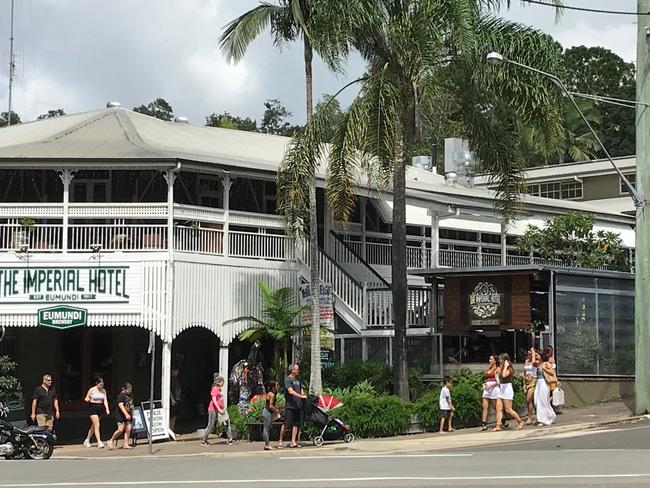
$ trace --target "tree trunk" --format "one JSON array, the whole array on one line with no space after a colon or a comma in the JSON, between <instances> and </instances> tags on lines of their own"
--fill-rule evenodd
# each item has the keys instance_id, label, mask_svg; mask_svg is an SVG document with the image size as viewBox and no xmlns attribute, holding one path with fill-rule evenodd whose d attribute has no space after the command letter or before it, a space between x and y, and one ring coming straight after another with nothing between
<instances>
[{"instance_id":1,"label":"tree trunk","mask_svg":"<svg viewBox=\"0 0 650 488\"><path fill-rule=\"evenodd\" d=\"M394 335L393 346L393 370L395 394L405 401L409 401L409 394L406 333L407 325L407 295L408 291L406 257L406 218L405 175L406 170L404 145L401 137L398 146L393 176L393 207L391 280L393 308Z\"/></svg>"},{"instance_id":2,"label":"tree trunk","mask_svg":"<svg viewBox=\"0 0 650 488\"><path fill-rule=\"evenodd\" d=\"M310 288L312 304L312 321L310 347L310 393L318 395L322 393L320 329L320 295L319 262L318 228L315 177L310 190L310 235L309 239L310 251ZM304 51L306 94L307 124L311 120L313 113L313 106L312 65L313 53L311 45L305 34L304 39Z\"/></svg>"}]
</instances>

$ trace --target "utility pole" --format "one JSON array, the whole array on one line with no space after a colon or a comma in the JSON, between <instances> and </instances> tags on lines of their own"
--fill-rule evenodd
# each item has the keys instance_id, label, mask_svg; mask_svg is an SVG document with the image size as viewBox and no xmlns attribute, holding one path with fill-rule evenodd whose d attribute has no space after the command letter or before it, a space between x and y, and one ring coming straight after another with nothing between
<instances>
[{"instance_id":1,"label":"utility pole","mask_svg":"<svg viewBox=\"0 0 650 488\"><path fill-rule=\"evenodd\" d=\"M11 0L11 11L10 18L11 22L10 33L10 46L9 69L8 101L7 124L8 128L11 124L12 102L12 89L15 72L14 38L14 0Z\"/></svg>"},{"instance_id":2,"label":"utility pole","mask_svg":"<svg viewBox=\"0 0 650 488\"><path fill-rule=\"evenodd\" d=\"M636 209L636 237L635 250L636 254L635 275L635 409L637 414L650 413L650 352L647 348L650 344L650 309L647 305L647 300L650 295L650 266L649 247L650 241L648 216L645 212L647 208L647 199L644 206ZM636 126L636 182L638 191L643 195L650 195L650 111L645 105L637 105ZM639 15L638 19L636 91L638 102L650 103L650 67L648 63L650 46L650 15ZM650 0L637 0L637 12L644 13L650 12Z\"/></svg>"}]
</instances>

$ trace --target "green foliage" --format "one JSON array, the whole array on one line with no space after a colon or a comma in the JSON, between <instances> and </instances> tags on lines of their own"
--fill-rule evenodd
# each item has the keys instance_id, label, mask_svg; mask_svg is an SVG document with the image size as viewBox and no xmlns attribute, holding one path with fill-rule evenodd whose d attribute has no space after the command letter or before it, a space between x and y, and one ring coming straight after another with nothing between
<instances>
[{"instance_id":1,"label":"green foliage","mask_svg":"<svg viewBox=\"0 0 650 488\"><path fill-rule=\"evenodd\" d=\"M626 100L636 100L636 92L635 69L634 63L628 63L610 50L600 47L591 47L579 46L566 49L563 54L563 60L565 67L565 83L570 90L587 94L613 97ZM627 107L603 103L595 102L594 106L601 120L599 136L612 156L627 156L635 153L635 111ZM599 147L597 152L599 157L605 157Z\"/></svg>"},{"instance_id":2,"label":"green foliage","mask_svg":"<svg viewBox=\"0 0 650 488\"><path fill-rule=\"evenodd\" d=\"M66 115L64 109L60 108L58 109L50 110L49 109L47 113L42 114L37 117L37 120L40 120L52 118Z\"/></svg>"},{"instance_id":3,"label":"green foliage","mask_svg":"<svg viewBox=\"0 0 650 488\"><path fill-rule=\"evenodd\" d=\"M336 415L341 417L351 428L355 435L363 437L372 437L393 436L398 434L404 430L410 421L411 408L396 396L382 395L378 396L366 393L349 396L347 403L336 410Z\"/></svg>"},{"instance_id":4,"label":"green foliage","mask_svg":"<svg viewBox=\"0 0 650 488\"><path fill-rule=\"evenodd\" d=\"M387 393L390 387L392 374L389 365L368 361L352 361L341 364L337 364L330 368L323 370L323 386L333 388L351 388L366 381L371 385L377 393L382 394Z\"/></svg>"},{"instance_id":5,"label":"green foliage","mask_svg":"<svg viewBox=\"0 0 650 488\"><path fill-rule=\"evenodd\" d=\"M11 124L9 125L16 125L21 123L21 120L19 115L13 111L11 111L11 115L9 119L8 115L8 112L5 111L0 113L0 127L4 127L7 126L8 119L10 120Z\"/></svg>"},{"instance_id":6,"label":"green foliage","mask_svg":"<svg viewBox=\"0 0 650 488\"><path fill-rule=\"evenodd\" d=\"M288 364L288 353L290 349L290 342L293 335L303 329L295 323L298 317L305 307L298 306L294 288L287 287L274 290L261 280L260 287L263 302L262 319L250 316L242 316L227 321L222 325L244 322L250 324L249 328L240 333L239 339L253 342L267 338L273 340L274 353L273 368L275 372L286 371Z\"/></svg>"},{"instance_id":7,"label":"green foliage","mask_svg":"<svg viewBox=\"0 0 650 488\"><path fill-rule=\"evenodd\" d=\"M514 410L518 410L522 407L526 405L526 398L524 388L524 382L523 377L518 375L513 377L512 384L514 392L513 405Z\"/></svg>"},{"instance_id":8,"label":"green foliage","mask_svg":"<svg viewBox=\"0 0 650 488\"><path fill-rule=\"evenodd\" d=\"M20 385L17 379L14 375L15 373L16 363L10 360L10 358L6 356L0 356L0 400L20 390Z\"/></svg>"},{"instance_id":9,"label":"green foliage","mask_svg":"<svg viewBox=\"0 0 650 488\"><path fill-rule=\"evenodd\" d=\"M439 403L439 397L442 386L438 385L432 390L421 397L414 405L413 413L417 414L418 420L422 426L428 429L436 429L439 425L440 418ZM458 407L454 394L452 392L452 402Z\"/></svg>"},{"instance_id":10,"label":"green foliage","mask_svg":"<svg viewBox=\"0 0 650 488\"><path fill-rule=\"evenodd\" d=\"M264 103L265 109L260 126L260 132L265 133L292 137L296 136L302 131L302 127L293 125L287 120L293 115L276 99L269 99Z\"/></svg>"},{"instance_id":11,"label":"green foliage","mask_svg":"<svg viewBox=\"0 0 650 488\"><path fill-rule=\"evenodd\" d=\"M343 114L340 103L338 100L327 94L323 94L321 99L316 105L315 110L322 113L326 123L322 137L322 142L328 142L332 141L335 135L336 129L340 123L343 117Z\"/></svg>"},{"instance_id":12,"label":"green foliage","mask_svg":"<svg viewBox=\"0 0 650 488\"><path fill-rule=\"evenodd\" d=\"M606 269L622 271L630 271L629 255L624 247L619 236L613 232L593 231L593 218L589 215L576 212L569 212L546 222L543 228L529 225L525 233L517 241L517 246L520 251L525 252L532 250L546 260L568 266L597 269Z\"/></svg>"},{"instance_id":13,"label":"green foliage","mask_svg":"<svg viewBox=\"0 0 650 488\"><path fill-rule=\"evenodd\" d=\"M142 105L133 108L133 111L165 121L171 121L174 117L173 110L170 104L164 98L157 98L146 106Z\"/></svg>"},{"instance_id":14,"label":"green foliage","mask_svg":"<svg viewBox=\"0 0 650 488\"><path fill-rule=\"evenodd\" d=\"M226 111L221 114L212 113L210 116L206 117L206 126L233 129L254 132L258 132L257 122L248 117L244 118L232 115Z\"/></svg>"}]
</instances>

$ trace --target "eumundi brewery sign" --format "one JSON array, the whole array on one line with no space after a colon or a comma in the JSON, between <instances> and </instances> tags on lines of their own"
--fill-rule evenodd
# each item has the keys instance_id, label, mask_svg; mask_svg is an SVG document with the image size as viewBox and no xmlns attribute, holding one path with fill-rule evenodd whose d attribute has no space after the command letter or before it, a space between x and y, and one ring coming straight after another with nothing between
<instances>
[{"instance_id":1,"label":"eumundi brewery sign","mask_svg":"<svg viewBox=\"0 0 650 488\"><path fill-rule=\"evenodd\" d=\"M0 267L0 303L64 303L76 302L97 303L130 303L129 280L134 278L130 273L130 266L86 266L52 267L37 266L33 267Z\"/></svg>"}]
</instances>

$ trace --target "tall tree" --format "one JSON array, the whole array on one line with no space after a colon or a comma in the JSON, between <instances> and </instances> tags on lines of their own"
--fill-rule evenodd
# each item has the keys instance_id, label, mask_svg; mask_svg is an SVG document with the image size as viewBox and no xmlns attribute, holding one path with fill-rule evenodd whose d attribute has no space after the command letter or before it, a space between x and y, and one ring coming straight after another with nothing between
<instances>
[{"instance_id":1,"label":"tall tree","mask_svg":"<svg viewBox=\"0 0 650 488\"><path fill-rule=\"evenodd\" d=\"M257 122L248 117L244 118L232 115L226 111L221 114L214 113L206 117L206 126L226 128L254 132L258 132Z\"/></svg>"},{"instance_id":2,"label":"tall tree","mask_svg":"<svg viewBox=\"0 0 650 488\"><path fill-rule=\"evenodd\" d=\"M37 117L37 120L40 120L52 118L66 115L66 114L64 110L64 109L60 108L56 109L48 110L48 112L42 114Z\"/></svg>"},{"instance_id":3,"label":"tall tree","mask_svg":"<svg viewBox=\"0 0 650 488\"><path fill-rule=\"evenodd\" d=\"M626 62L610 50L600 47L590 47L580 46L568 49L563 53L565 71L566 85L570 90L592 95L608 96L628 100L636 100L636 72L634 64ZM605 146L612 156L627 156L635 153L635 110L630 108L605 103L595 102L596 109L601 114L601 128L600 135ZM605 157L600 150L598 156Z\"/></svg>"},{"instance_id":4,"label":"tall tree","mask_svg":"<svg viewBox=\"0 0 650 488\"><path fill-rule=\"evenodd\" d=\"M323 94L321 99L316 106L316 111L323 111L323 117L326 123L325 130L323 134L323 142L329 142L333 140L335 134L336 128L340 123L343 117L343 114L340 103L337 99L331 96L333 95Z\"/></svg>"},{"instance_id":5,"label":"tall tree","mask_svg":"<svg viewBox=\"0 0 650 488\"><path fill-rule=\"evenodd\" d=\"M298 227L304 227L308 185L322 158L328 153L328 194L333 216L347 222L356 203L355 188L360 174L369 172L393 190L392 260L391 282L394 326L393 356L396 393L405 400L409 399L406 331L407 297L406 251L406 166L421 138L421 102L438 93L454 99L457 110L453 115L469 138L472 148L485 165L493 170L498 198L496 205L507 224L517 210L523 184L522 177L523 157L518 140L518 128L521 124L544 128L543 135L548 146L556 143L561 134L561 114L557 108L559 97L554 86L546 80L521 70L490 68L484 60L488 51L497 50L509 58L553 72L560 65L560 51L551 38L533 29L494 17L487 8L497 8L501 2L485 0L329 0L326 5L311 12L314 25L331 26L324 42L316 44L322 49L328 46L327 57L344 58L354 49L367 61L367 73L361 81L361 90L339 125L331 151L327 152L322 140L325 122L320 113L316 113L303 135L291 145L284 158L279 177L280 207Z\"/></svg>"},{"instance_id":6,"label":"tall tree","mask_svg":"<svg viewBox=\"0 0 650 488\"><path fill-rule=\"evenodd\" d=\"M260 126L259 131L263 133L279 135L292 137L300 133L301 127L292 125L288 120L292 115L281 103L278 99L269 99L264 104L265 109Z\"/></svg>"},{"instance_id":7,"label":"tall tree","mask_svg":"<svg viewBox=\"0 0 650 488\"><path fill-rule=\"evenodd\" d=\"M172 107L164 98L158 98L153 101L147 105L142 105L133 108L134 111L143 114L160 119L160 120L169 121L173 120L174 116Z\"/></svg>"},{"instance_id":8,"label":"tall tree","mask_svg":"<svg viewBox=\"0 0 650 488\"><path fill-rule=\"evenodd\" d=\"M264 2L230 22L226 27L220 39L220 47L229 60L241 61L250 43L269 27L275 44L279 46L286 42L302 40L305 80L307 123L313 115L313 83L312 64L314 51L310 31L318 26L311 21L312 11L324 0L277 0L276 4ZM311 356L310 387L311 393L321 393L322 385L320 355L320 297L320 278L318 266L319 251L316 200L315 174L308 183L310 211L306 221L309 225L310 275L312 307ZM334 59L329 56L326 60Z\"/></svg>"},{"instance_id":9,"label":"tall tree","mask_svg":"<svg viewBox=\"0 0 650 488\"><path fill-rule=\"evenodd\" d=\"M0 127L5 127L8 125L6 121L10 120L10 126L16 125L21 123L21 121L20 117L16 112L12 111L11 110L10 118L9 120L8 113L8 112L5 111L0 113Z\"/></svg>"}]
</instances>

